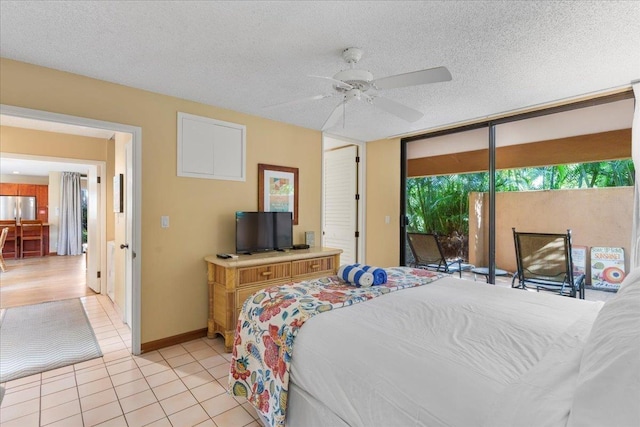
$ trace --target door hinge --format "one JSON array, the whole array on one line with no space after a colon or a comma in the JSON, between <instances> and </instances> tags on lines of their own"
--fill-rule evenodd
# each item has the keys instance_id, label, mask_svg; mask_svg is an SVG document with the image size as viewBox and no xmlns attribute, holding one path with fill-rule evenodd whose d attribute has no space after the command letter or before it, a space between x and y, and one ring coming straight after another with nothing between
<instances>
[{"instance_id":1,"label":"door hinge","mask_svg":"<svg viewBox=\"0 0 640 427\"><path fill-rule=\"evenodd\" d=\"M355 231L355 237L358 238L359 238L359 231Z\"/></svg>"},{"instance_id":2,"label":"door hinge","mask_svg":"<svg viewBox=\"0 0 640 427\"><path fill-rule=\"evenodd\" d=\"M360 157L358 156L356 156L355 161L357 163L361 162L360 161Z\"/></svg>"},{"instance_id":3,"label":"door hinge","mask_svg":"<svg viewBox=\"0 0 640 427\"><path fill-rule=\"evenodd\" d=\"M101 178L99 175L97 178L97 184L100 184L101 182Z\"/></svg>"},{"instance_id":4,"label":"door hinge","mask_svg":"<svg viewBox=\"0 0 640 427\"><path fill-rule=\"evenodd\" d=\"M101 278L101 272L99 271L97 271L97 278Z\"/></svg>"},{"instance_id":5,"label":"door hinge","mask_svg":"<svg viewBox=\"0 0 640 427\"><path fill-rule=\"evenodd\" d=\"M358 194L355 195L355 200L360 200L360 195Z\"/></svg>"}]
</instances>

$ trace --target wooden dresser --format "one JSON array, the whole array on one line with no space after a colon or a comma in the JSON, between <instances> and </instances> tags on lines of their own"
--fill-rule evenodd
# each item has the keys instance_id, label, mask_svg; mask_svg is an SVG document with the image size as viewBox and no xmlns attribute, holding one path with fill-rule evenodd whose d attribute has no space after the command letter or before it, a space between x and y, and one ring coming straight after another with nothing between
<instances>
[{"instance_id":1,"label":"wooden dresser","mask_svg":"<svg viewBox=\"0 0 640 427\"><path fill-rule=\"evenodd\" d=\"M239 311L247 297L259 290L269 286L295 282L313 278L335 275L340 265L340 249L320 248L311 248L284 252L272 252L250 255L240 255L238 259L221 259L214 255L205 257L208 267L209 309L208 328L208 337L212 338L218 333L224 337L226 351L231 352Z\"/></svg>"}]
</instances>

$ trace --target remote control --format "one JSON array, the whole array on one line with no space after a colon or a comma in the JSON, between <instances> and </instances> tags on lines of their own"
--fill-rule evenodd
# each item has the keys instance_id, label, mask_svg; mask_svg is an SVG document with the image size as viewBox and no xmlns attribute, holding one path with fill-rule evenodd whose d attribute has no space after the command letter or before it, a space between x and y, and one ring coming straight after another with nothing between
<instances>
[{"instance_id":1,"label":"remote control","mask_svg":"<svg viewBox=\"0 0 640 427\"><path fill-rule=\"evenodd\" d=\"M226 254L217 254L217 257L222 259L226 259L233 258L230 255Z\"/></svg>"}]
</instances>

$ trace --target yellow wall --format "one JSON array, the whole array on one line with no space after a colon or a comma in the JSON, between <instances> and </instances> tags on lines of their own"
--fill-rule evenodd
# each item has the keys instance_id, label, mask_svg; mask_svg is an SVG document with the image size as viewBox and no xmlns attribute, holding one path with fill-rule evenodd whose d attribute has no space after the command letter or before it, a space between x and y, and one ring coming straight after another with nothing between
<instances>
[{"instance_id":1,"label":"yellow wall","mask_svg":"<svg viewBox=\"0 0 640 427\"><path fill-rule=\"evenodd\" d=\"M100 138L89 137L5 126L0 126L0 152L7 154L17 154L46 157L65 158L80 160L99 161L106 161L108 170L110 161L107 155L109 144L108 140ZM59 208L59 199L60 191L59 186L60 172L51 172L49 177L38 177L42 184L49 185L48 204L49 242L49 253L57 253L58 221L57 208ZM13 180L5 179L4 175L1 182L13 182L26 183L34 181L14 176ZM113 233L113 220L107 215L107 236ZM107 179L107 189L112 186ZM85 180L82 185L87 185Z\"/></svg>"},{"instance_id":2,"label":"yellow wall","mask_svg":"<svg viewBox=\"0 0 640 427\"><path fill-rule=\"evenodd\" d=\"M4 126L0 126L0 151L4 153L10 153L85 160L106 161L107 147L107 140L99 138L62 134L58 133ZM9 103L6 101L5 92L10 92L5 89L5 78L3 74L0 78L0 99L4 105ZM3 61L0 65L0 71L4 74L5 70Z\"/></svg>"},{"instance_id":3,"label":"yellow wall","mask_svg":"<svg viewBox=\"0 0 640 427\"><path fill-rule=\"evenodd\" d=\"M232 111L6 59L0 59L0 102L4 104L142 127L142 236L141 267L142 319L141 323L142 343L148 342L206 327L207 307L206 267L203 259L204 255L233 251L235 238L234 215L235 210L257 210L257 163L299 167L299 225L294 226L294 243L303 243L305 230L320 233L321 203L321 133ZM176 149L177 115L179 111L245 125L247 129L247 182L239 182L176 177ZM162 214L170 216L170 228L164 229L159 226Z\"/></svg>"},{"instance_id":4,"label":"yellow wall","mask_svg":"<svg viewBox=\"0 0 640 427\"><path fill-rule=\"evenodd\" d=\"M382 267L397 266L399 262L400 172L400 139L386 139L367 142L366 189L366 263ZM388 215L390 221L387 225L385 219Z\"/></svg>"},{"instance_id":5,"label":"yellow wall","mask_svg":"<svg viewBox=\"0 0 640 427\"><path fill-rule=\"evenodd\" d=\"M623 247L625 251L625 269L629 272L629 249L632 223L633 201L633 187L616 187L608 188L514 192L496 192L496 265L500 268L515 272L516 264L512 228L524 232L564 233L568 229L572 230L572 245L615 247ZM485 248L488 244L488 223L484 219L488 218L488 193L471 193L469 197L469 262L478 266L486 266L488 257Z\"/></svg>"}]
</instances>

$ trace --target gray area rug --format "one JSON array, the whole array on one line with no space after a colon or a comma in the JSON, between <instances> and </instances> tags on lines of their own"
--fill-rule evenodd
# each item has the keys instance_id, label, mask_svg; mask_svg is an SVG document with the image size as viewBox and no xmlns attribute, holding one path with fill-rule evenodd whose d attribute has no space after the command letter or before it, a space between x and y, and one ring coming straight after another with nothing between
<instances>
[{"instance_id":1,"label":"gray area rug","mask_svg":"<svg viewBox=\"0 0 640 427\"><path fill-rule=\"evenodd\" d=\"M80 299L70 299L6 309L0 324L0 383L103 356Z\"/></svg>"}]
</instances>

